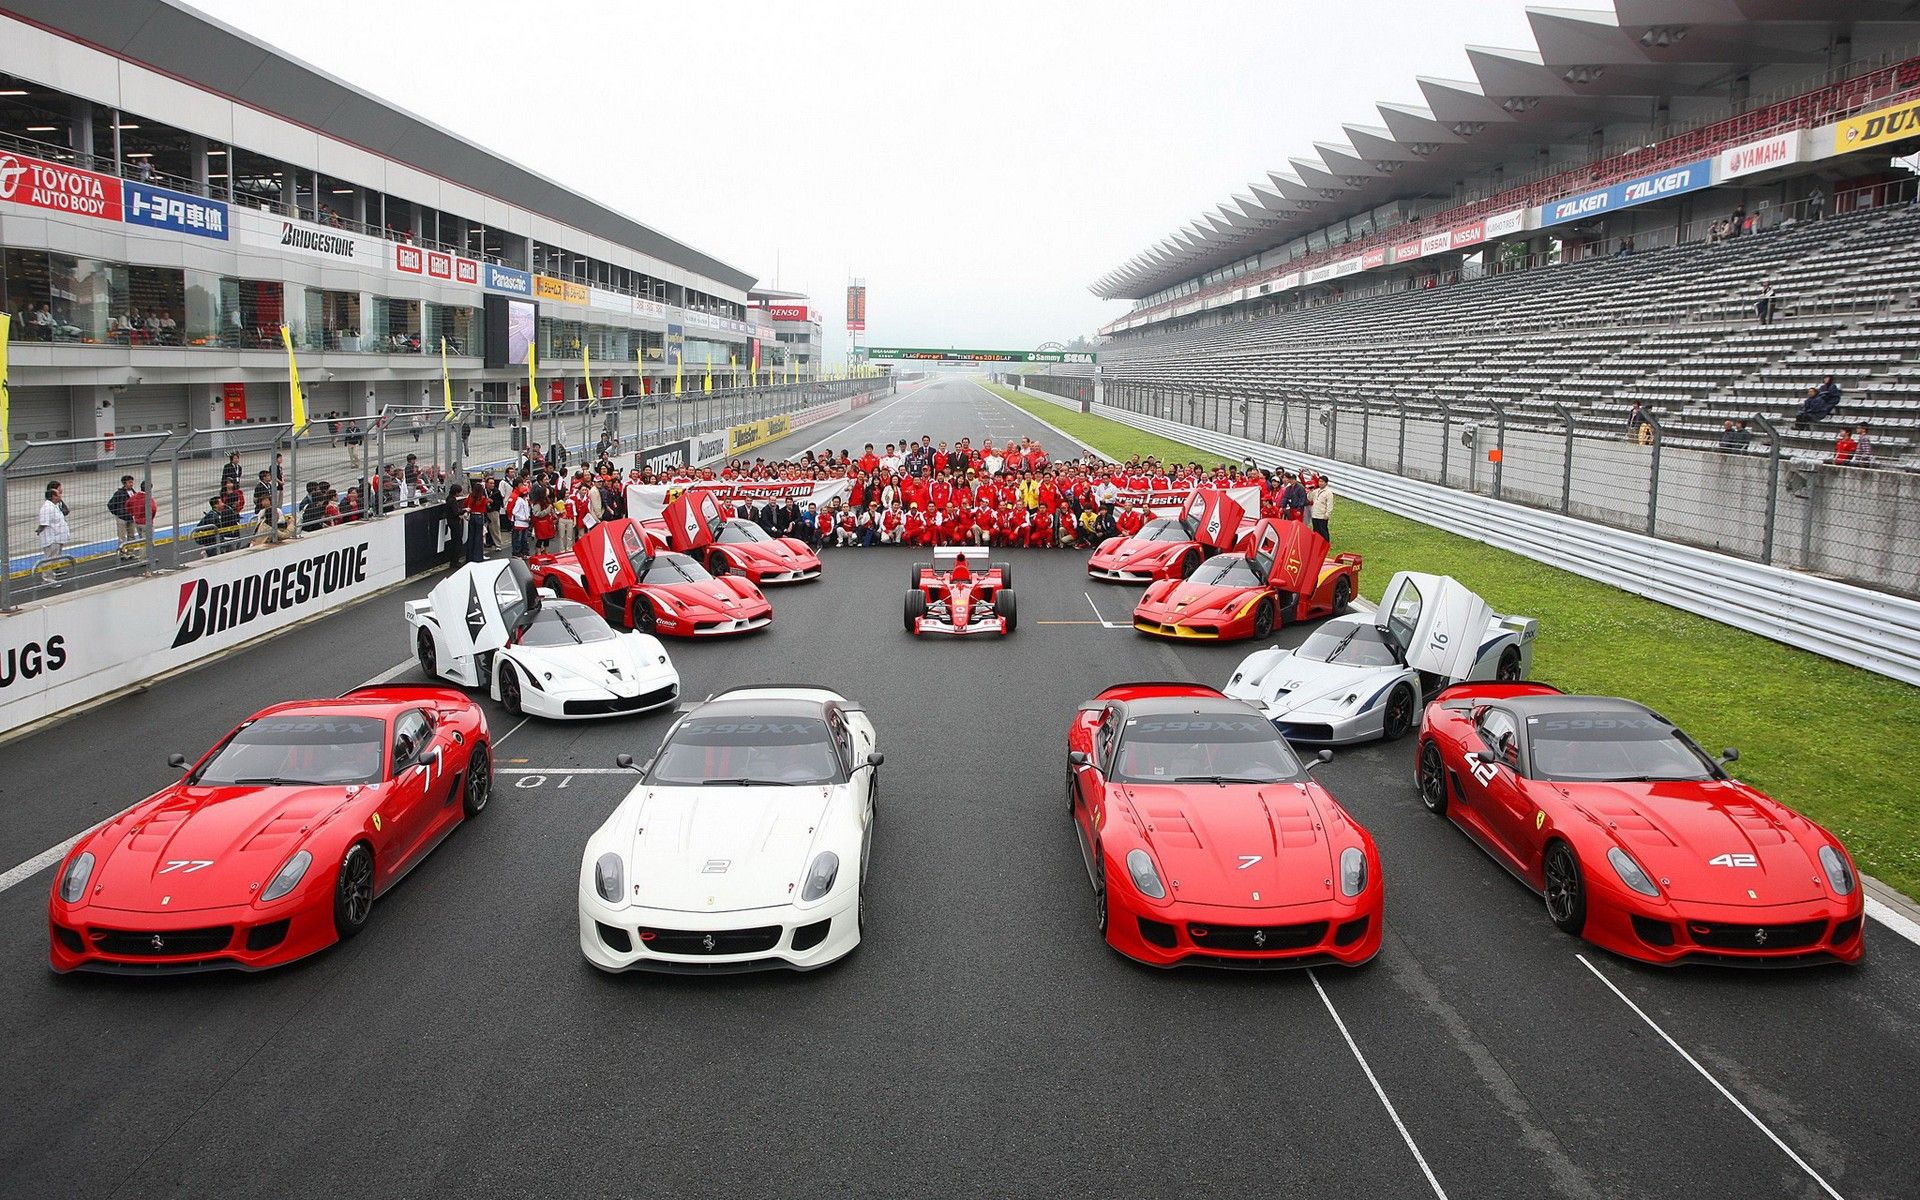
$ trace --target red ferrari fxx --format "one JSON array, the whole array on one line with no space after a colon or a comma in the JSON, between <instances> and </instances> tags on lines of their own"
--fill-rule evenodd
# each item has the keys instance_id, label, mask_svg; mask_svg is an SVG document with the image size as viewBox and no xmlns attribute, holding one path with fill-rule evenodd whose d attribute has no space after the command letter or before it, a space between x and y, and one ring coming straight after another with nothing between
<instances>
[{"instance_id":1,"label":"red ferrari fxx","mask_svg":"<svg viewBox=\"0 0 1920 1200\"><path fill-rule=\"evenodd\" d=\"M1145 964L1259 968L1365 963L1380 950L1384 886L1372 837L1311 776L1285 740L1257 710L1205 686L1173 683L1133 683L1109 688L1078 711L1069 734L1068 803L1095 894L1098 928L1110 947Z\"/></svg>"},{"instance_id":2,"label":"red ferrari fxx","mask_svg":"<svg viewBox=\"0 0 1920 1200\"><path fill-rule=\"evenodd\" d=\"M178 754L169 763L186 771L180 780L90 831L68 852L55 877L48 911L52 969L141 975L223 969L255 970L294 961L361 931L377 897L421 861L459 824L485 809L492 787L491 739L478 704L451 688L407 686L365 688L333 700L293 701L266 708L239 726L192 766Z\"/></svg>"},{"instance_id":3,"label":"red ferrari fxx","mask_svg":"<svg viewBox=\"0 0 1920 1200\"><path fill-rule=\"evenodd\" d=\"M1011 586L1011 566L992 562L984 572L975 573L968 564L965 548L941 547L935 549L935 564L917 563L912 567L905 607L905 627L909 633L961 636L984 634L1009 635L1017 626L1017 598ZM939 570L939 565L951 558L951 569Z\"/></svg>"},{"instance_id":4,"label":"red ferrari fxx","mask_svg":"<svg viewBox=\"0 0 1920 1200\"><path fill-rule=\"evenodd\" d=\"M1089 577L1123 583L1150 583L1157 580L1189 578L1211 554L1230 549L1241 539L1245 513L1243 507L1220 490L1197 490L1179 515L1154 518L1131 536L1105 539L1088 560Z\"/></svg>"},{"instance_id":5,"label":"red ferrari fxx","mask_svg":"<svg viewBox=\"0 0 1920 1200\"><path fill-rule=\"evenodd\" d=\"M821 577L822 565L815 552L799 539L772 536L755 521L726 517L716 508L701 513L709 528L705 544L694 556L715 577L738 573L757 586L811 581ZM665 516L640 523L654 551L686 549L675 545Z\"/></svg>"},{"instance_id":6,"label":"red ferrari fxx","mask_svg":"<svg viewBox=\"0 0 1920 1200\"><path fill-rule=\"evenodd\" d=\"M1328 543L1304 523L1293 521L1262 520L1242 543L1241 551L1211 557L1188 580L1164 580L1151 584L1134 613L1134 627L1141 632L1167 638L1226 640L1267 637L1279 625L1315 620L1343 611L1357 593L1362 557L1348 552L1327 559Z\"/></svg>"},{"instance_id":7,"label":"red ferrari fxx","mask_svg":"<svg viewBox=\"0 0 1920 1200\"><path fill-rule=\"evenodd\" d=\"M575 543L572 562L561 556L535 555L528 566L540 585L565 598L596 606L611 624L661 636L700 637L742 633L764 628L772 622L772 607L757 586L741 575L712 576L689 553L678 552L652 553L637 523L625 518L598 523ZM698 516L675 511L689 506L685 495L668 507L666 518L699 521ZM704 544L698 534L686 537L683 544L696 551ZM711 506L711 497L701 496Z\"/></svg>"},{"instance_id":8,"label":"red ferrari fxx","mask_svg":"<svg viewBox=\"0 0 1920 1200\"><path fill-rule=\"evenodd\" d=\"M1848 852L1829 832L1727 773L1736 751L1714 759L1661 715L1631 700L1563 694L1543 684L1478 682L1449 687L1425 709L1417 756L1417 781L1427 809L1451 818L1487 853L1544 898L1548 916L1558 928L1623 956L1658 964L1709 963L1741 966L1784 966L1861 960L1864 895Z\"/></svg>"}]
</instances>

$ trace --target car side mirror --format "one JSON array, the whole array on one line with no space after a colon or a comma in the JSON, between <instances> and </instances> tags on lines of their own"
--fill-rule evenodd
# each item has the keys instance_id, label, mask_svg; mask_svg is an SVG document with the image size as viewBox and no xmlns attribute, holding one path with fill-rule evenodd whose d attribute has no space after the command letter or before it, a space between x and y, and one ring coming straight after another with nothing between
<instances>
[{"instance_id":1,"label":"car side mirror","mask_svg":"<svg viewBox=\"0 0 1920 1200\"><path fill-rule=\"evenodd\" d=\"M630 770L639 770L644 769L637 766L634 757L626 752L615 755L615 761L618 768Z\"/></svg>"},{"instance_id":2,"label":"car side mirror","mask_svg":"<svg viewBox=\"0 0 1920 1200\"><path fill-rule=\"evenodd\" d=\"M168 766L175 769L185 769L189 764L189 760L184 754L176 752L170 755L167 760Z\"/></svg>"},{"instance_id":3,"label":"car side mirror","mask_svg":"<svg viewBox=\"0 0 1920 1200\"><path fill-rule=\"evenodd\" d=\"M1304 769L1310 773L1317 767L1331 761L1333 757L1333 750L1324 748L1304 763Z\"/></svg>"},{"instance_id":4,"label":"car side mirror","mask_svg":"<svg viewBox=\"0 0 1920 1200\"><path fill-rule=\"evenodd\" d=\"M1087 752L1075 750L1069 752L1069 761L1072 766L1084 768L1091 765L1091 757Z\"/></svg>"},{"instance_id":5,"label":"car side mirror","mask_svg":"<svg viewBox=\"0 0 1920 1200\"><path fill-rule=\"evenodd\" d=\"M1491 764L1497 761L1497 757L1491 749L1483 748L1474 753L1472 756L1475 761L1485 764Z\"/></svg>"},{"instance_id":6,"label":"car side mirror","mask_svg":"<svg viewBox=\"0 0 1920 1200\"><path fill-rule=\"evenodd\" d=\"M414 765L433 767L438 766L442 759L442 750L435 748L426 751L419 756Z\"/></svg>"},{"instance_id":7,"label":"car side mirror","mask_svg":"<svg viewBox=\"0 0 1920 1200\"><path fill-rule=\"evenodd\" d=\"M867 765L873 767L878 767L884 763L884 755L876 751L868 754L866 761Z\"/></svg>"},{"instance_id":8,"label":"car side mirror","mask_svg":"<svg viewBox=\"0 0 1920 1200\"><path fill-rule=\"evenodd\" d=\"M1733 747L1725 747L1720 760L1723 764L1737 762L1740 757L1739 751Z\"/></svg>"}]
</instances>

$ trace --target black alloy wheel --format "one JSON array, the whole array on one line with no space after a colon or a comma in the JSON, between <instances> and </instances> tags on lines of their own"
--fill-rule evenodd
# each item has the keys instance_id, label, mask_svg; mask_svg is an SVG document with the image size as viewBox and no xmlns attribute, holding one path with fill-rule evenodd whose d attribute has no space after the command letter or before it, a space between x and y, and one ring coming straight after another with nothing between
<instances>
[{"instance_id":1,"label":"black alloy wheel","mask_svg":"<svg viewBox=\"0 0 1920 1200\"><path fill-rule=\"evenodd\" d=\"M635 630L651 636L655 633L657 626L657 617L651 601L643 595L634 599L631 609L631 627Z\"/></svg>"},{"instance_id":2,"label":"black alloy wheel","mask_svg":"<svg viewBox=\"0 0 1920 1200\"><path fill-rule=\"evenodd\" d=\"M489 750L485 743L476 745L469 758L463 798L463 815L469 819L475 817L486 807L492 791L492 770Z\"/></svg>"},{"instance_id":3,"label":"black alloy wheel","mask_svg":"<svg viewBox=\"0 0 1920 1200\"><path fill-rule=\"evenodd\" d=\"M709 551L705 565L709 574L717 578L727 575L731 569L731 563L725 554L717 549Z\"/></svg>"},{"instance_id":4,"label":"black alloy wheel","mask_svg":"<svg viewBox=\"0 0 1920 1200\"><path fill-rule=\"evenodd\" d=\"M1101 847L1096 842L1093 849L1096 879L1095 889L1096 929L1103 939L1107 937L1109 922L1109 907L1104 865Z\"/></svg>"},{"instance_id":5,"label":"black alloy wheel","mask_svg":"<svg viewBox=\"0 0 1920 1200\"><path fill-rule=\"evenodd\" d=\"M1178 571L1178 577L1183 580L1191 577L1198 568L1202 560L1201 552L1197 549L1190 549L1184 553L1180 561Z\"/></svg>"},{"instance_id":6,"label":"black alloy wheel","mask_svg":"<svg viewBox=\"0 0 1920 1200\"><path fill-rule=\"evenodd\" d=\"M501 702L504 708L511 714L517 716L523 715L521 684L516 670L511 662L503 662L500 669L500 681L499 686Z\"/></svg>"},{"instance_id":7,"label":"black alloy wheel","mask_svg":"<svg viewBox=\"0 0 1920 1200\"><path fill-rule=\"evenodd\" d=\"M1351 603L1353 591L1351 582L1347 577L1343 576L1335 581L1332 597L1334 614L1343 613Z\"/></svg>"},{"instance_id":8,"label":"black alloy wheel","mask_svg":"<svg viewBox=\"0 0 1920 1200\"><path fill-rule=\"evenodd\" d=\"M1446 813L1449 801L1447 777L1441 752L1437 744L1429 741L1421 750L1419 764L1419 789L1423 804L1432 813L1442 816Z\"/></svg>"},{"instance_id":9,"label":"black alloy wheel","mask_svg":"<svg viewBox=\"0 0 1920 1200\"><path fill-rule=\"evenodd\" d=\"M1508 646L1503 651L1498 662L1496 673L1496 681L1503 683L1511 683L1519 681L1521 677L1521 657L1519 649L1514 646Z\"/></svg>"},{"instance_id":10,"label":"black alloy wheel","mask_svg":"<svg viewBox=\"0 0 1920 1200\"><path fill-rule=\"evenodd\" d=\"M370 917L374 899L374 878L372 853L364 843L355 843L348 850L339 868L334 899L334 919L337 935L342 939L352 937L365 927Z\"/></svg>"},{"instance_id":11,"label":"black alloy wheel","mask_svg":"<svg viewBox=\"0 0 1920 1200\"><path fill-rule=\"evenodd\" d=\"M430 630L423 628L418 631L416 642L417 657L422 670L429 680L438 679L437 658L433 636Z\"/></svg>"},{"instance_id":12,"label":"black alloy wheel","mask_svg":"<svg viewBox=\"0 0 1920 1200\"><path fill-rule=\"evenodd\" d=\"M1567 934L1578 936L1583 929L1586 912L1584 885L1579 866L1570 848L1564 842L1554 841L1547 849L1544 865L1543 896L1549 917L1558 928Z\"/></svg>"},{"instance_id":13,"label":"black alloy wheel","mask_svg":"<svg viewBox=\"0 0 1920 1200\"><path fill-rule=\"evenodd\" d=\"M1273 597L1263 597L1257 604L1253 616L1253 638L1263 639L1271 635L1274 627L1276 606Z\"/></svg>"},{"instance_id":14,"label":"black alloy wheel","mask_svg":"<svg viewBox=\"0 0 1920 1200\"><path fill-rule=\"evenodd\" d=\"M1411 728L1415 706L1415 697L1411 687L1403 682L1394 686L1387 698L1383 715L1383 739L1391 741L1403 737Z\"/></svg>"}]
</instances>

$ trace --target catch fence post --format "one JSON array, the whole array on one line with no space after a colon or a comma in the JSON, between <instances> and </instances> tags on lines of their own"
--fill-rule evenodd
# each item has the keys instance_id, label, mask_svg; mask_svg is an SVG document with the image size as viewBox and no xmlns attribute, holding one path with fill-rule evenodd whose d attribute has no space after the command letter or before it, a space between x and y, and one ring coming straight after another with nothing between
<instances>
[{"instance_id":1,"label":"catch fence post","mask_svg":"<svg viewBox=\"0 0 1920 1200\"><path fill-rule=\"evenodd\" d=\"M1442 487L1449 486L1449 467L1451 420L1450 406L1443 398L1432 396L1441 414L1440 471L1440 483Z\"/></svg>"},{"instance_id":2,"label":"catch fence post","mask_svg":"<svg viewBox=\"0 0 1920 1200\"><path fill-rule=\"evenodd\" d=\"M12 459L11 455L0 463L0 611L12 611L11 586L12 568L11 545L8 526L9 517L7 500L8 472Z\"/></svg>"},{"instance_id":3,"label":"catch fence post","mask_svg":"<svg viewBox=\"0 0 1920 1200\"><path fill-rule=\"evenodd\" d=\"M1648 537L1654 536L1657 516L1661 453L1663 441L1663 432L1660 422L1651 409L1643 409L1643 416L1652 432L1649 484L1645 532Z\"/></svg>"},{"instance_id":4,"label":"catch fence post","mask_svg":"<svg viewBox=\"0 0 1920 1200\"><path fill-rule=\"evenodd\" d=\"M1371 401L1363 395L1360 399L1362 423L1359 465L1363 467L1369 466L1369 453L1370 419Z\"/></svg>"},{"instance_id":5,"label":"catch fence post","mask_svg":"<svg viewBox=\"0 0 1920 1200\"><path fill-rule=\"evenodd\" d=\"M170 562L173 569L181 567L181 549L182 543L180 497L180 459L182 451L198 437L200 431L193 431L182 444L173 451L170 467L171 517ZM157 512L155 519L157 525Z\"/></svg>"},{"instance_id":6,"label":"catch fence post","mask_svg":"<svg viewBox=\"0 0 1920 1200\"><path fill-rule=\"evenodd\" d=\"M1489 402L1489 406L1495 414L1496 436L1492 490L1493 498L1497 500L1503 499L1503 480L1506 403Z\"/></svg>"},{"instance_id":7,"label":"catch fence post","mask_svg":"<svg viewBox=\"0 0 1920 1200\"><path fill-rule=\"evenodd\" d=\"M173 438L170 429L163 438L154 444L143 459L140 486L148 496L145 563L144 572L151 575L155 569L155 534L158 524L157 513L152 490L152 464L155 457ZM0 546L0 561L7 561L4 546ZM4 513L0 513L0 529L4 529ZM0 481L0 495L4 495L4 483Z\"/></svg>"},{"instance_id":8,"label":"catch fence post","mask_svg":"<svg viewBox=\"0 0 1920 1200\"><path fill-rule=\"evenodd\" d=\"M1573 415L1567 406L1555 401L1552 406L1564 424L1564 442L1562 476L1561 515L1570 514L1570 503L1573 468L1573 457L1575 446L1575 424Z\"/></svg>"},{"instance_id":9,"label":"catch fence post","mask_svg":"<svg viewBox=\"0 0 1920 1200\"><path fill-rule=\"evenodd\" d=\"M1781 458L1781 436L1777 427L1765 416L1757 414L1752 418L1753 423L1758 424L1769 439L1768 456L1768 480L1761 558L1762 564L1771 565L1773 561L1775 534L1777 521Z\"/></svg>"},{"instance_id":10,"label":"catch fence post","mask_svg":"<svg viewBox=\"0 0 1920 1200\"><path fill-rule=\"evenodd\" d=\"M1404 398L1396 394L1394 399L1398 409L1399 418L1398 425L1398 446L1396 464L1396 474L1405 477L1405 445L1408 411Z\"/></svg>"}]
</instances>

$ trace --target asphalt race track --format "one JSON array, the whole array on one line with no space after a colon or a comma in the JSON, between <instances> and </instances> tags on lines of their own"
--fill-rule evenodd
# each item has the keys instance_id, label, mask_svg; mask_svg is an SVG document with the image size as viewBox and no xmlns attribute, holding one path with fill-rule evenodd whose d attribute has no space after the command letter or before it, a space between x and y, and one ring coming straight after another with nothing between
<instances>
[{"instance_id":1,"label":"asphalt race track","mask_svg":"<svg viewBox=\"0 0 1920 1200\"><path fill-rule=\"evenodd\" d=\"M371 927L353 942L276 973L147 979L53 976L46 967L48 868L0 893L1 1193L11 1196L1035 1195L1455 1197L1913 1197L1920 1192L1913 1081L1920 1076L1920 949L1872 923L1864 966L1783 972L1661 971L1610 957L1554 931L1538 901L1414 796L1411 741L1340 752L1320 778L1378 837L1388 889L1387 944L1368 968L1275 973L1159 972L1120 960L1096 939L1091 893L1065 812L1065 728L1075 705L1115 681L1186 678L1219 685L1249 646L1165 646L1124 628L1136 591L1086 580L1083 553L1011 552L1023 624L1005 641L915 642L900 625L911 550L830 551L822 582L773 592L776 624L748 640L671 646L691 696L756 682L827 684L866 704L884 749L867 941L847 961L816 973L693 978L601 975L581 960L573 901L582 845L629 785L613 755L651 751L670 717L578 725L520 724L492 709L500 770L493 804L377 904ZM340 691L393 670L408 656L399 604L430 586L423 580L0 749L0 868L25 862L168 781L167 752L197 752L264 702ZM1056 455L1074 448L969 382L904 385L899 399L795 435L853 449L907 435L1040 435Z\"/></svg>"}]
</instances>

